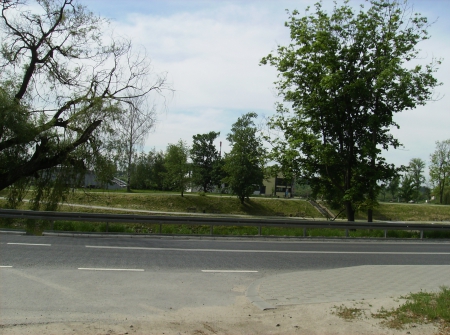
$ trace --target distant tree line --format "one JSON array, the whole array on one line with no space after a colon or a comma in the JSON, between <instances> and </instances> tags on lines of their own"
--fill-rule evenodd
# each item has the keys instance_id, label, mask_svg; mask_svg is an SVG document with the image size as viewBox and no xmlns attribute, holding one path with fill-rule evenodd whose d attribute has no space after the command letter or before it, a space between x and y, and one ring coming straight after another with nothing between
<instances>
[{"instance_id":1,"label":"distant tree line","mask_svg":"<svg viewBox=\"0 0 450 335\"><path fill-rule=\"evenodd\" d=\"M178 191L182 195L189 188L204 192L228 192L237 195L242 204L254 191L255 187L259 187L263 184L266 153L253 120L257 117L257 113L248 113L238 118L227 137L231 145L231 151L222 156L213 143L221 133L212 131L208 133L194 135L192 147L188 147L186 143L180 140L175 144L169 144L165 152L153 150L135 156L129 170L130 174L130 188L166 191Z\"/></svg>"}]
</instances>

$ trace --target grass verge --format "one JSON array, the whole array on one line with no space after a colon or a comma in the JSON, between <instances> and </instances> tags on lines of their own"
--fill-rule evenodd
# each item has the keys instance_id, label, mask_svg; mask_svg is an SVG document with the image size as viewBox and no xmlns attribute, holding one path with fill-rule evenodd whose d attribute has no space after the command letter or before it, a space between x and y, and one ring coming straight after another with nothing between
<instances>
[{"instance_id":1,"label":"grass verge","mask_svg":"<svg viewBox=\"0 0 450 335\"><path fill-rule=\"evenodd\" d=\"M405 297L401 297L407 300L405 303L396 309L387 310L385 309L380 309L377 313L373 313L372 317L384 320L381 323L390 328L399 329L403 329L408 325L433 323L439 327L440 334L450 334L450 289L447 287L441 287L440 292L426 292L412 293Z\"/></svg>"}]
</instances>

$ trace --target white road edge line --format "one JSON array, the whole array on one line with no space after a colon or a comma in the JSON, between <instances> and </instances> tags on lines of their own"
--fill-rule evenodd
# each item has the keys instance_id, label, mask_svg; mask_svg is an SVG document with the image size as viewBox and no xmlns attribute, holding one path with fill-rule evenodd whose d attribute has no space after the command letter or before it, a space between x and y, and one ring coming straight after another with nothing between
<instances>
[{"instance_id":1,"label":"white road edge line","mask_svg":"<svg viewBox=\"0 0 450 335\"><path fill-rule=\"evenodd\" d=\"M51 246L51 244L40 244L24 243L15 243L9 242L6 244L13 245L22 245L37 246Z\"/></svg>"},{"instance_id":2,"label":"white road edge line","mask_svg":"<svg viewBox=\"0 0 450 335\"><path fill-rule=\"evenodd\" d=\"M0 268L12 268L12 266L0 266Z\"/></svg>"},{"instance_id":3,"label":"white road edge line","mask_svg":"<svg viewBox=\"0 0 450 335\"><path fill-rule=\"evenodd\" d=\"M256 273L259 271L251 270L201 270L202 272L207 273Z\"/></svg>"},{"instance_id":4,"label":"white road edge line","mask_svg":"<svg viewBox=\"0 0 450 335\"><path fill-rule=\"evenodd\" d=\"M241 250L219 249L201 249L179 248L159 248L137 247L127 247L105 246L94 246L86 245L87 248L108 249L136 250L163 251L180 251L203 252L221 252L244 253L274 253L297 254L364 254L397 255L450 255L450 252L381 252L375 251L371 252L339 251L305 251L273 250Z\"/></svg>"},{"instance_id":5,"label":"white road edge line","mask_svg":"<svg viewBox=\"0 0 450 335\"><path fill-rule=\"evenodd\" d=\"M78 270L82 270L99 271L127 271L138 272L142 272L145 270L143 269L126 269L108 268L78 268Z\"/></svg>"}]
</instances>

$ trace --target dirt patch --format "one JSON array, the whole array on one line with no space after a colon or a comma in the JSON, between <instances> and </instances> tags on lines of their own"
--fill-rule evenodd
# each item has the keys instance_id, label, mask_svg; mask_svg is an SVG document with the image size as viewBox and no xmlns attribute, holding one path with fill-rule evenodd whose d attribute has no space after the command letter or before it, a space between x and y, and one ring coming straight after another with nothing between
<instances>
[{"instance_id":1,"label":"dirt patch","mask_svg":"<svg viewBox=\"0 0 450 335\"><path fill-rule=\"evenodd\" d=\"M262 311L253 305L244 297L238 297L233 305L225 307L184 308L179 310L160 311L139 319L132 319L128 317L115 316L115 320L102 320L87 322L72 322L8 325L0 327L0 334L10 335L35 334L49 335L58 334L114 335L149 334L179 335L184 334L190 335L233 334L265 334L340 335L356 334L363 335L393 335L406 334L429 335L438 334L438 329L432 325L411 325L409 329L399 330L386 329L377 319L370 318L371 313L382 307L389 308L397 306L400 302L393 299L370 300L358 302L328 303L286 306L277 309ZM344 305L351 308L357 308L363 311L361 316L350 321L338 317L335 313L336 307Z\"/></svg>"}]
</instances>

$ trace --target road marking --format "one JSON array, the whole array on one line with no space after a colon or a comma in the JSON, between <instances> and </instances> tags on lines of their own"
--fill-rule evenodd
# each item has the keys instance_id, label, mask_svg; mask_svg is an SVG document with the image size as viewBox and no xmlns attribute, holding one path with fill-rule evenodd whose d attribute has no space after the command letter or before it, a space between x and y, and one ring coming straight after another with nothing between
<instances>
[{"instance_id":1,"label":"road marking","mask_svg":"<svg viewBox=\"0 0 450 335\"><path fill-rule=\"evenodd\" d=\"M127 247L105 246L94 246L86 245L87 248L108 249L136 250L161 251L180 251L203 252L220 252L243 253L274 253L297 254L369 254L392 255L450 255L450 252L379 252L375 251L371 252L343 251L300 251L278 250L250 250L216 249L201 249L179 248L160 248L138 247Z\"/></svg>"},{"instance_id":2,"label":"road marking","mask_svg":"<svg viewBox=\"0 0 450 335\"><path fill-rule=\"evenodd\" d=\"M12 266L0 266L0 268L12 268Z\"/></svg>"},{"instance_id":3,"label":"road marking","mask_svg":"<svg viewBox=\"0 0 450 335\"><path fill-rule=\"evenodd\" d=\"M82 270L99 271L127 271L138 272L142 272L145 270L143 269L126 269L108 268L78 268L78 270Z\"/></svg>"},{"instance_id":4,"label":"road marking","mask_svg":"<svg viewBox=\"0 0 450 335\"><path fill-rule=\"evenodd\" d=\"M256 273L259 271L251 270L201 270L202 272L207 273Z\"/></svg>"},{"instance_id":5,"label":"road marking","mask_svg":"<svg viewBox=\"0 0 450 335\"><path fill-rule=\"evenodd\" d=\"M51 246L51 244L39 244L23 243L14 243L10 242L6 244L13 245L22 245L37 246Z\"/></svg>"}]
</instances>

